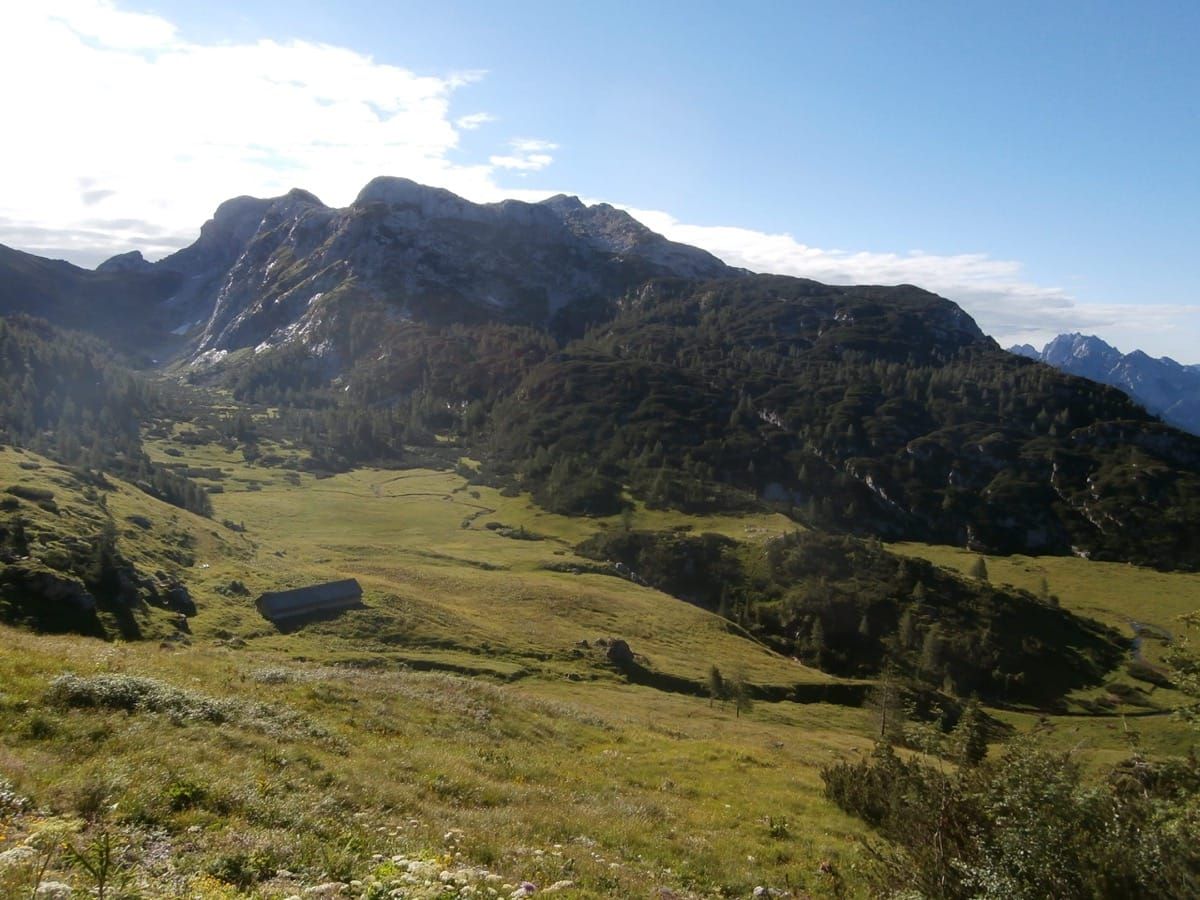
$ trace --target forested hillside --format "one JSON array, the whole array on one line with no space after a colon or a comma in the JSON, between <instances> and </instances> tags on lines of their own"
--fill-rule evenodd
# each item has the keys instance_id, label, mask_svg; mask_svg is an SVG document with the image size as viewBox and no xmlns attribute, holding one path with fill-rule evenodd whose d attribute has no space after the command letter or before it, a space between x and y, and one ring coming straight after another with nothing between
<instances>
[{"instance_id":1,"label":"forested hillside","mask_svg":"<svg viewBox=\"0 0 1200 900\"><path fill-rule=\"evenodd\" d=\"M170 309L163 303L179 286L181 279L179 273L115 267L87 270L61 260L46 259L0 245L0 316L28 315L46 319L58 327L83 331L96 335L120 349L141 365L153 365L154 358L180 342L169 330L175 327Z\"/></svg>"},{"instance_id":2,"label":"forested hillside","mask_svg":"<svg viewBox=\"0 0 1200 900\"><path fill-rule=\"evenodd\" d=\"M258 354L227 367L236 396L314 409L316 448L336 464L379 459L388 447L429 442L435 433L455 436L464 450L484 462L481 478L531 491L547 509L572 514L609 515L633 496L653 506L697 512L773 506L810 525L858 534L941 542L998 552L1071 553L1172 567L1200 565L1200 536L1187 525L1200 515L1200 440L1159 423L1119 392L1004 353L955 304L915 288L838 288L792 278L753 276L714 282L654 281L602 309L584 337L560 345L544 330L498 325L440 327L388 318L373 307L354 323L329 322L313 336L348 367L338 376L300 343Z\"/></svg>"},{"instance_id":3,"label":"forested hillside","mask_svg":"<svg viewBox=\"0 0 1200 900\"><path fill-rule=\"evenodd\" d=\"M1003 353L954 305L918 289L847 289L766 276L705 285L664 283L629 299L615 319L537 368L493 411L492 447L502 468L535 485L547 485L564 464L589 465L602 477L627 484L653 504L692 509L728 507L735 499L777 501L803 521L826 528L971 546L1005 552L1087 553L1096 557L1195 566L1200 560L1196 531L1185 526L1200 516L1200 441L1160 424L1118 392Z\"/></svg>"},{"instance_id":4,"label":"forested hillside","mask_svg":"<svg viewBox=\"0 0 1200 900\"><path fill-rule=\"evenodd\" d=\"M162 500L207 515L212 509L205 491L185 478L151 462L142 449L140 427L150 416L166 411L167 404L157 387L113 361L114 352L96 339L58 329L41 320L21 316L0 319L0 443L30 448L67 464L121 475Z\"/></svg>"},{"instance_id":5,"label":"forested hillside","mask_svg":"<svg viewBox=\"0 0 1200 900\"><path fill-rule=\"evenodd\" d=\"M951 696L979 696L994 702L1015 701L1053 706L1071 691L1100 681L1122 660L1127 643L1110 629L1062 610L1049 599L975 579L957 577L925 561L895 557L875 542L801 531L771 540L763 547L719 536L668 532L621 531L598 533L577 549L586 557L619 562L644 583L728 617L777 651L839 675L876 676L885 668Z\"/></svg>"}]
</instances>

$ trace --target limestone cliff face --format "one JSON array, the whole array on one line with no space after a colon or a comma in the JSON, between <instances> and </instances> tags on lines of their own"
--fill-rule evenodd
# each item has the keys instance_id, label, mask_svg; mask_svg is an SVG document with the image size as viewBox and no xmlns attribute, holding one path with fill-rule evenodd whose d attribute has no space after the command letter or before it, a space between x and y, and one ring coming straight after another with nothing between
<instances>
[{"instance_id":1,"label":"limestone cliff face","mask_svg":"<svg viewBox=\"0 0 1200 900\"><path fill-rule=\"evenodd\" d=\"M383 304L395 315L439 323L497 320L542 326L569 304L610 298L653 277L713 278L737 273L705 251L667 241L626 214L607 205L585 206L576 198L556 197L541 203L475 204L447 191L396 178L378 178L369 183L347 209L331 209L307 192L296 190L275 199L236 198L221 205L193 245L155 264L155 269L181 274L184 286L168 302L177 312L177 332L193 335L195 360L246 347L272 346L313 336L333 306L367 302Z\"/></svg>"}]
</instances>

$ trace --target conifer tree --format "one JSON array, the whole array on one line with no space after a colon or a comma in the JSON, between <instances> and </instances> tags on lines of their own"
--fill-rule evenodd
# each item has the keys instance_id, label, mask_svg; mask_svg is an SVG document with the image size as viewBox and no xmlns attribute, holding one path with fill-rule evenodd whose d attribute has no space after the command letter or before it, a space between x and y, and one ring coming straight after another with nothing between
<instances>
[{"instance_id":1,"label":"conifer tree","mask_svg":"<svg viewBox=\"0 0 1200 900\"><path fill-rule=\"evenodd\" d=\"M740 718L741 712L750 710L753 704L749 685L742 674L738 672L728 685L728 694L735 706L735 717Z\"/></svg>"},{"instance_id":2,"label":"conifer tree","mask_svg":"<svg viewBox=\"0 0 1200 900\"><path fill-rule=\"evenodd\" d=\"M902 733L905 715L898 674L893 663L889 659L885 664L873 689L868 693L865 705L874 714L878 728L878 736L880 740L889 740Z\"/></svg>"},{"instance_id":3,"label":"conifer tree","mask_svg":"<svg viewBox=\"0 0 1200 900\"><path fill-rule=\"evenodd\" d=\"M710 708L716 700L725 701L727 693L727 687L723 677L718 667L715 664L711 666L708 677L708 689L710 697Z\"/></svg>"},{"instance_id":4,"label":"conifer tree","mask_svg":"<svg viewBox=\"0 0 1200 900\"><path fill-rule=\"evenodd\" d=\"M954 758L962 765L970 767L976 766L984 759L988 752L986 720L977 700L973 698L966 705L952 734L952 749Z\"/></svg>"}]
</instances>

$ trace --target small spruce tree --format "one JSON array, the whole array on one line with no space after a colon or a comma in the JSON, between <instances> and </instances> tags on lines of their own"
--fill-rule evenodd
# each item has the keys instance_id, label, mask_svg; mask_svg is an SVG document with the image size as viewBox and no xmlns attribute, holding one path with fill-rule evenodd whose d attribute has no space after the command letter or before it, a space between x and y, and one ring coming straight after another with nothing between
<instances>
[{"instance_id":1,"label":"small spruce tree","mask_svg":"<svg viewBox=\"0 0 1200 900\"><path fill-rule=\"evenodd\" d=\"M877 724L879 740L889 742L902 735L906 716L899 676L894 663L887 659L873 688L867 695L865 705L873 714Z\"/></svg>"},{"instance_id":2,"label":"small spruce tree","mask_svg":"<svg viewBox=\"0 0 1200 900\"><path fill-rule=\"evenodd\" d=\"M708 688L710 699L710 708L716 700L723 701L727 698L727 685L719 669L716 665L712 665L709 672L708 679Z\"/></svg>"},{"instance_id":3,"label":"small spruce tree","mask_svg":"<svg viewBox=\"0 0 1200 900\"><path fill-rule=\"evenodd\" d=\"M816 666L820 667L822 663L825 649L825 634L822 622L819 616L813 620L809 638L809 658Z\"/></svg>"},{"instance_id":4,"label":"small spruce tree","mask_svg":"<svg viewBox=\"0 0 1200 900\"><path fill-rule=\"evenodd\" d=\"M952 733L952 748L954 757L962 766L973 767L979 764L986 756L988 751L986 719L977 700L972 698L966 705Z\"/></svg>"},{"instance_id":5,"label":"small spruce tree","mask_svg":"<svg viewBox=\"0 0 1200 900\"><path fill-rule=\"evenodd\" d=\"M941 671L944 643L940 626L936 622L926 631L923 642L920 663L921 671L927 675L935 675Z\"/></svg>"},{"instance_id":6,"label":"small spruce tree","mask_svg":"<svg viewBox=\"0 0 1200 900\"><path fill-rule=\"evenodd\" d=\"M749 685L742 674L738 672L728 685L728 693L735 706L735 717L740 718L741 712L750 710L753 704Z\"/></svg>"},{"instance_id":7,"label":"small spruce tree","mask_svg":"<svg viewBox=\"0 0 1200 900\"><path fill-rule=\"evenodd\" d=\"M917 639L917 633L916 618L911 608L906 608L900 617L897 632L897 641L901 651L913 649Z\"/></svg>"}]
</instances>

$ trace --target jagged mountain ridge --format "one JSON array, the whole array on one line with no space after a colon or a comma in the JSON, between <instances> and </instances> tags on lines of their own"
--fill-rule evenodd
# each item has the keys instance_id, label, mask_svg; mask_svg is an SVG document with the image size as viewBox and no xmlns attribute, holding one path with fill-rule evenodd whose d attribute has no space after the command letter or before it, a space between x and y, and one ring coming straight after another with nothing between
<instances>
[{"instance_id":1,"label":"jagged mountain ridge","mask_svg":"<svg viewBox=\"0 0 1200 900\"><path fill-rule=\"evenodd\" d=\"M1200 365L1183 365L1168 357L1153 358L1139 349L1125 354L1096 336L1071 333L1057 336L1040 351L1028 344L1010 348L1010 352L1043 362L1063 371L1120 389L1151 412L1170 424L1194 434L1200 435Z\"/></svg>"},{"instance_id":2,"label":"jagged mountain ridge","mask_svg":"<svg viewBox=\"0 0 1200 900\"><path fill-rule=\"evenodd\" d=\"M166 302L178 312L176 328L191 334L198 354L277 345L312 330L336 303L384 303L393 316L447 324L458 321L500 321L545 325L570 304L606 298L655 276L715 277L733 272L707 252L667 241L624 213L606 205L586 206L575 197L557 196L541 203L510 201L477 205L447 191L388 176L371 181L345 210L327 207L311 194L297 189L274 199L237 198L222 204L194 244L152 265L154 272L177 272L184 280L181 290Z\"/></svg>"},{"instance_id":3,"label":"jagged mountain ridge","mask_svg":"<svg viewBox=\"0 0 1200 900\"><path fill-rule=\"evenodd\" d=\"M399 178L380 177L367 184L352 204L344 209L329 208L311 193L298 189L276 198L237 197L221 204L193 244L151 264L136 251L119 254L90 271L0 247L0 313L26 312L41 315L61 325L95 332L119 344L133 322L139 333L129 347L151 347L156 357L181 353L201 363L236 349L274 346L311 333L323 319L362 305L382 305L391 317L440 323L497 321L546 326L571 305L605 301L650 278L668 276L711 278L738 273L705 251L669 241L608 204L588 205L562 194L537 204L512 200L478 205L446 191Z\"/></svg>"}]
</instances>

